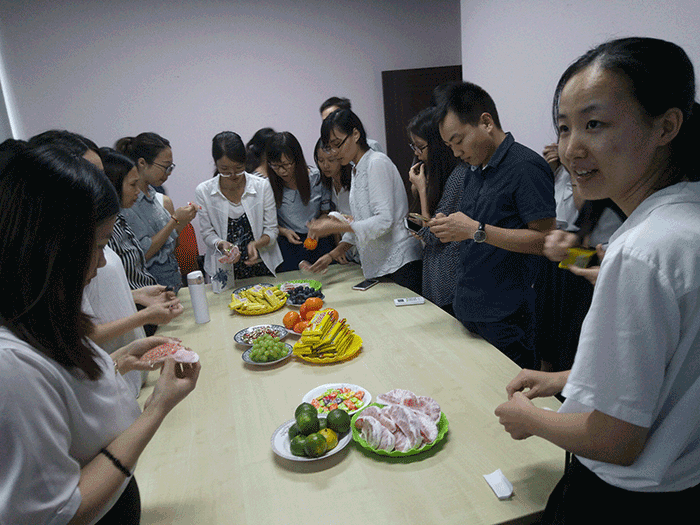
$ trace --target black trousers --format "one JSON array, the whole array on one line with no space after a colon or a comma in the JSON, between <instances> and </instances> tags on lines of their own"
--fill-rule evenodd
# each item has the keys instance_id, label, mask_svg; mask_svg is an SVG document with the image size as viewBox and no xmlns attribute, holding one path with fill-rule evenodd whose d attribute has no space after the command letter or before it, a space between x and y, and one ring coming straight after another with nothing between
<instances>
[{"instance_id":1,"label":"black trousers","mask_svg":"<svg viewBox=\"0 0 700 525\"><path fill-rule=\"evenodd\" d=\"M550 525L576 525L633 524L638 525L656 523L663 524L688 523L697 523L697 502L700 495L700 485L678 492L635 492L613 486L603 481L572 455L564 475L551 494L540 523Z\"/></svg>"},{"instance_id":2,"label":"black trousers","mask_svg":"<svg viewBox=\"0 0 700 525\"><path fill-rule=\"evenodd\" d=\"M97 522L97 525L140 525L141 510L140 493L135 479L133 476L121 496L104 517Z\"/></svg>"}]
</instances>

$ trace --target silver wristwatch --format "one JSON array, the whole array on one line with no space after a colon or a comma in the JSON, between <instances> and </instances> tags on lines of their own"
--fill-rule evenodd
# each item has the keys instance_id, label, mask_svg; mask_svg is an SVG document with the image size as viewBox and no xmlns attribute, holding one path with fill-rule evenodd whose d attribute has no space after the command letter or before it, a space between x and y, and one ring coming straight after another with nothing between
<instances>
[{"instance_id":1,"label":"silver wristwatch","mask_svg":"<svg viewBox=\"0 0 700 525\"><path fill-rule=\"evenodd\" d=\"M482 222L480 222L478 227L476 231L474 232L473 236L473 240L478 243L483 243L486 239L485 224Z\"/></svg>"}]
</instances>

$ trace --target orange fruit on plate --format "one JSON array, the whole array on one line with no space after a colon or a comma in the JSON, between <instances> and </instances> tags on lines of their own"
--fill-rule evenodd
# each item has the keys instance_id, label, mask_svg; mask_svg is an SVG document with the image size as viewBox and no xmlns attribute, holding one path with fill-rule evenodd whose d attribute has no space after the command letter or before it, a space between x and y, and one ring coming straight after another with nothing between
<instances>
[{"instance_id":1,"label":"orange fruit on plate","mask_svg":"<svg viewBox=\"0 0 700 525\"><path fill-rule=\"evenodd\" d=\"M293 328L294 332L298 333L302 333L307 327L308 326L308 322L304 321L300 321L296 324L295 324Z\"/></svg>"},{"instance_id":2,"label":"orange fruit on plate","mask_svg":"<svg viewBox=\"0 0 700 525\"><path fill-rule=\"evenodd\" d=\"M302 320L300 314L294 311L291 311L284 315L283 322L285 328L289 329L293 329L295 324Z\"/></svg>"},{"instance_id":3,"label":"orange fruit on plate","mask_svg":"<svg viewBox=\"0 0 700 525\"><path fill-rule=\"evenodd\" d=\"M306 319L306 314L310 311L311 311L306 304L307 303L305 303L300 306L299 314L302 321Z\"/></svg>"},{"instance_id":4,"label":"orange fruit on plate","mask_svg":"<svg viewBox=\"0 0 700 525\"><path fill-rule=\"evenodd\" d=\"M308 310L312 310L315 311L320 310L323 306L323 300L317 297L311 297L304 302L303 306L306 305Z\"/></svg>"},{"instance_id":5,"label":"orange fruit on plate","mask_svg":"<svg viewBox=\"0 0 700 525\"><path fill-rule=\"evenodd\" d=\"M317 248L318 242L316 239L312 239L307 237L304 242L303 244L306 249L311 251Z\"/></svg>"}]
</instances>

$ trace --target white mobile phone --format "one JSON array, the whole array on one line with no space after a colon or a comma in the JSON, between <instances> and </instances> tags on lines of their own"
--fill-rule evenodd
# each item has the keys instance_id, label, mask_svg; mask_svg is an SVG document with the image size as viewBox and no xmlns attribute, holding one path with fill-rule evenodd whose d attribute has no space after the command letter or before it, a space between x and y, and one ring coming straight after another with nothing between
<instances>
[{"instance_id":1,"label":"white mobile phone","mask_svg":"<svg viewBox=\"0 0 700 525\"><path fill-rule=\"evenodd\" d=\"M357 290L364 291L370 288L375 285L380 281L376 279L367 279L353 286L352 289Z\"/></svg>"}]
</instances>

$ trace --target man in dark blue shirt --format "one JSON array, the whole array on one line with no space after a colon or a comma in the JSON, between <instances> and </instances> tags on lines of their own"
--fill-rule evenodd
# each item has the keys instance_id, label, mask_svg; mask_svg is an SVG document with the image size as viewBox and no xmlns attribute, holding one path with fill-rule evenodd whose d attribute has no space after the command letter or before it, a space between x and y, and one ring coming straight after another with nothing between
<instances>
[{"instance_id":1,"label":"man in dark blue shirt","mask_svg":"<svg viewBox=\"0 0 700 525\"><path fill-rule=\"evenodd\" d=\"M453 305L456 317L472 332L480 335L523 368L540 369L540 364L534 344L534 291L532 284L540 263L545 234L557 226L552 172L545 160L532 150L514 141L512 135L502 130L494 102L482 88L468 82L449 86L443 94L439 115L441 136L454 154L473 168L466 179L459 211L446 216L440 214L430 223L431 231L443 242L460 241L460 272Z\"/></svg>"}]
</instances>

